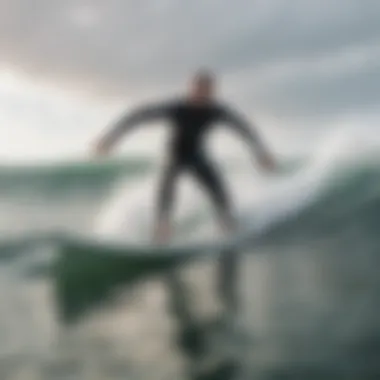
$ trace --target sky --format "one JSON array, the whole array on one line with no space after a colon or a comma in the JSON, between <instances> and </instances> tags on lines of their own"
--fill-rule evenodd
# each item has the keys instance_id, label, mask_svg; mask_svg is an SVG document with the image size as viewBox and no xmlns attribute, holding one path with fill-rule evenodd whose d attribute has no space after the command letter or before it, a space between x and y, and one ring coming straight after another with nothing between
<instances>
[{"instance_id":1,"label":"sky","mask_svg":"<svg viewBox=\"0 0 380 380\"><path fill-rule=\"evenodd\" d=\"M376 0L203 0L180 1L176 0L66 0L0 0L0 158L11 161L22 160L85 157L92 139L121 112L138 103L179 93L185 89L189 75L200 66L212 67L220 76L222 96L237 105L262 128L265 136L277 147L299 145L304 142L312 144L315 134L354 120L376 120L377 106L380 99L380 2ZM126 145L128 151L158 149L163 140L154 129L137 134Z\"/></svg>"}]
</instances>

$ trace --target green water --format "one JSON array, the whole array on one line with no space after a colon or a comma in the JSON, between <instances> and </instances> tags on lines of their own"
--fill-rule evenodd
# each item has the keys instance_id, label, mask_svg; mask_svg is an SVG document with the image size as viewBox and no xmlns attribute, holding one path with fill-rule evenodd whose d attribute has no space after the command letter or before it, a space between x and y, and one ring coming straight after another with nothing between
<instances>
[{"instance_id":1,"label":"green water","mask_svg":"<svg viewBox=\"0 0 380 380\"><path fill-rule=\"evenodd\" d=\"M75 164L45 167L4 168L0 170L1 235L0 252L0 379L201 379L194 371L194 354L199 361L220 347L234 344L228 337L214 338L211 321L220 319L220 305L215 293L217 254L202 254L199 258L183 255L138 256L129 245L110 242L100 246L91 237L94 219L120 177L134 183L150 175L152 168L147 162L120 162L103 164ZM224 360L204 374L205 379L236 379L238 374L244 378L271 379L375 379L379 375L378 362L380 347L379 300L380 281L379 277L380 173L375 161L362 160L353 165L338 164L320 180L324 183L310 202L288 204L297 211L282 218L272 218L265 229L245 240L238 284L242 307L239 317L241 333L238 358ZM171 308L171 295L163 281L168 269L174 269L189 289L184 302L191 315L181 319ZM75 243L74 234L86 234L89 244ZM197 229L197 223L189 223L185 229Z\"/></svg>"}]
</instances>

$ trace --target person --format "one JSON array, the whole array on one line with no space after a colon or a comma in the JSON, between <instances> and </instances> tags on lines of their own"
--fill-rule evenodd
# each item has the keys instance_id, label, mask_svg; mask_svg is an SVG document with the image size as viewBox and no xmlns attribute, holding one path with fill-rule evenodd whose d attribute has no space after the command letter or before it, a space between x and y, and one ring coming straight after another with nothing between
<instances>
[{"instance_id":1,"label":"person","mask_svg":"<svg viewBox=\"0 0 380 380\"><path fill-rule=\"evenodd\" d=\"M153 238L155 242L161 244L167 242L171 236L170 219L175 197L175 187L180 174L186 171L195 177L210 196L218 215L218 219L224 231L228 233L233 231L236 227L232 204L222 179L217 169L210 159L205 148L206 137L214 125L222 123L231 127L240 134L247 142L263 168L272 171L275 167L275 161L272 155L263 143L255 129L251 128L245 118L229 106L216 99L216 78L212 72L202 69L195 73L191 79L188 94L182 98L144 106L124 115L96 142L95 151L97 155L106 155L124 135L142 123L163 120L169 121L172 134L167 151L168 155L168 161L162 177L158 194L158 208Z\"/></svg>"}]
</instances>

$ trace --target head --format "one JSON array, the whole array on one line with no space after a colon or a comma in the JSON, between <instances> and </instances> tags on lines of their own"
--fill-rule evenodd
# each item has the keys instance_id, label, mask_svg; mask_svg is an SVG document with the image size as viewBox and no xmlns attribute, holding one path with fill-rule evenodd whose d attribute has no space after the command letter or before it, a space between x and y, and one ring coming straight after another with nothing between
<instances>
[{"instance_id":1,"label":"head","mask_svg":"<svg viewBox=\"0 0 380 380\"><path fill-rule=\"evenodd\" d=\"M206 103L213 99L215 90L215 83L216 81L213 73L209 71L205 70L200 70L192 77L190 85L189 94L191 100L198 103Z\"/></svg>"}]
</instances>

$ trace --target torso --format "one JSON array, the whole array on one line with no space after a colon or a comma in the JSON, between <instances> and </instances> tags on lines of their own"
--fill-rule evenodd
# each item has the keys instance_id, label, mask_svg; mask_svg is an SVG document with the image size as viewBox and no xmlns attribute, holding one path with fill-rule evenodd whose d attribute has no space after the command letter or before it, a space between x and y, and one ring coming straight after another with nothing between
<instances>
[{"instance_id":1,"label":"torso","mask_svg":"<svg viewBox=\"0 0 380 380\"><path fill-rule=\"evenodd\" d=\"M202 153L206 133L210 130L210 128L217 120L219 113L218 106L214 104L206 105L193 105L183 100L174 106L171 117L172 121L173 133L171 143L171 152L175 159L188 159L195 155Z\"/></svg>"}]
</instances>

